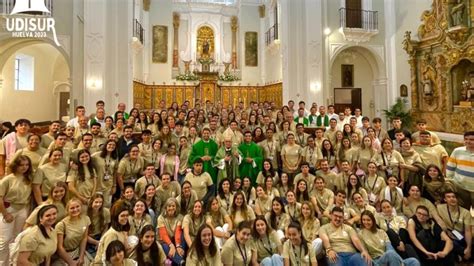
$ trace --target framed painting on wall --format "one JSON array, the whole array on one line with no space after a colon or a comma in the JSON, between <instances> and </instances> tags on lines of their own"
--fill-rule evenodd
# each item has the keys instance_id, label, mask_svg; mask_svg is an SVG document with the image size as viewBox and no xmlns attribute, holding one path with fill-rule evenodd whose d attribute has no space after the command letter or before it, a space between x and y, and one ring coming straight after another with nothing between
<instances>
[{"instance_id":1,"label":"framed painting on wall","mask_svg":"<svg viewBox=\"0 0 474 266\"><path fill-rule=\"evenodd\" d=\"M154 26L153 27L153 42L152 59L153 63L165 63L167 62L168 40L168 27L166 26L160 25L156 25Z\"/></svg>"},{"instance_id":2,"label":"framed painting on wall","mask_svg":"<svg viewBox=\"0 0 474 266\"><path fill-rule=\"evenodd\" d=\"M248 66L258 66L258 36L257 32L245 32L245 65Z\"/></svg>"},{"instance_id":3,"label":"framed painting on wall","mask_svg":"<svg viewBox=\"0 0 474 266\"><path fill-rule=\"evenodd\" d=\"M354 87L354 65L350 65L342 64L341 67L341 83L342 87Z\"/></svg>"}]
</instances>

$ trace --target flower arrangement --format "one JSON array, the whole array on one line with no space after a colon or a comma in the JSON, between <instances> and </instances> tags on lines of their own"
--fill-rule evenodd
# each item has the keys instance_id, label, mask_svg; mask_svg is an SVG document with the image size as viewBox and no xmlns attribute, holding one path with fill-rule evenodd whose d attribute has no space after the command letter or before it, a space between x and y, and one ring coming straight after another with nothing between
<instances>
[{"instance_id":1,"label":"flower arrangement","mask_svg":"<svg viewBox=\"0 0 474 266\"><path fill-rule=\"evenodd\" d=\"M183 81L194 81L199 80L199 77L198 76L191 73L188 73L184 74L179 74L176 76L176 80Z\"/></svg>"},{"instance_id":2,"label":"flower arrangement","mask_svg":"<svg viewBox=\"0 0 474 266\"><path fill-rule=\"evenodd\" d=\"M241 79L237 76L230 73L225 73L221 75L219 75L219 80L227 82L237 81Z\"/></svg>"},{"instance_id":3,"label":"flower arrangement","mask_svg":"<svg viewBox=\"0 0 474 266\"><path fill-rule=\"evenodd\" d=\"M201 64L204 65L208 65L214 63L214 60L211 58L201 58L197 61Z\"/></svg>"}]
</instances>

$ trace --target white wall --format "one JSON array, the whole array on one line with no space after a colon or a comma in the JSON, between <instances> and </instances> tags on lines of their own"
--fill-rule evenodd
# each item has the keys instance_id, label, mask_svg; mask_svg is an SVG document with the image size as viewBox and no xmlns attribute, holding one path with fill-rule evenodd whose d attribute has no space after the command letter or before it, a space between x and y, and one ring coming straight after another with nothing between
<instances>
[{"instance_id":1,"label":"white wall","mask_svg":"<svg viewBox=\"0 0 474 266\"><path fill-rule=\"evenodd\" d=\"M262 48L266 45L259 40L261 40L260 35L265 33L260 32L260 20L259 15L258 6L242 6L240 12L239 25L237 41L238 51L237 49L238 57L238 64L242 70L242 79L241 83L245 85L250 83L251 85L262 84L261 74L260 69L262 65ZM258 67L245 66L245 32L251 32L249 31L257 32L258 38Z\"/></svg>"},{"instance_id":2,"label":"white wall","mask_svg":"<svg viewBox=\"0 0 474 266\"><path fill-rule=\"evenodd\" d=\"M356 51L352 51L353 57L346 57L339 55L335 60L332 66L331 70L332 76L331 89L333 92L333 88L338 88L342 87L341 80L341 64L350 64L354 65L354 88L362 88L362 112L364 116L374 117L374 110L371 106L371 101L374 97L374 93L372 83L374 76L370 65L366 58L361 54Z\"/></svg>"},{"instance_id":3,"label":"white wall","mask_svg":"<svg viewBox=\"0 0 474 266\"><path fill-rule=\"evenodd\" d=\"M69 70L66 62L63 56L52 46L48 44L35 44L18 50L17 53L29 55L34 57L34 65L35 69L34 80L34 91L14 91L14 84L15 77L14 70L15 54L10 57L4 66L3 71L4 80L1 95L4 104L0 104L0 109L1 119L12 121L21 118L27 118L34 122L53 120L58 119L58 113L57 98L53 93L53 85L54 81L67 82L69 77Z\"/></svg>"},{"instance_id":4,"label":"white wall","mask_svg":"<svg viewBox=\"0 0 474 266\"><path fill-rule=\"evenodd\" d=\"M392 38L387 41L391 40L394 44L393 55L391 64L395 67L392 80L396 82L394 85L396 94L399 95L399 87L403 84L407 85L409 93L408 101L411 101L411 89L410 91L411 84L410 67L408 63L409 58L407 54L403 49L402 43L404 39L405 31L411 31L411 38L417 40L418 38L418 28L421 24L420 17L423 12L431 8L432 0L419 0L415 1L407 0L390 0L394 2L395 19L394 26L394 34Z\"/></svg>"}]
</instances>

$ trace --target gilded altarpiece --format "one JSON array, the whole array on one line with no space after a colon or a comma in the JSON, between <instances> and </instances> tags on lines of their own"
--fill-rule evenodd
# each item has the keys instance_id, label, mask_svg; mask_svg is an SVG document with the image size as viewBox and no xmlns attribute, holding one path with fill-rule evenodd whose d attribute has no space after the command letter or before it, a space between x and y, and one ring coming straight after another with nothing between
<instances>
[{"instance_id":1,"label":"gilded altarpiece","mask_svg":"<svg viewBox=\"0 0 474 266\"><path fill-rule=\"evenodd\" d=\"M140 104L143 108L148 110L156 108L160 105L160 100L165 100L168 106L171 102L176 102L180 105L187 100L194 104L194 99L201 99L204 103L207 99L213 102L220 102L225 106L231 104L235 106L242 100L246 108L252 100L260 102L265 101L274 101L278 107L282 106L282 83L271 84L262 86L243 86L219 85L212 80L203 80L198 83L186 85L148 85L138 82L134 82L134 104Z\"/></svg>"},{"instance_id":2,"label":"gilded altarpiece","mask_svg":"<svg viewBox=\"0 0 474 266\"><path fill-rule=\"evenodd\" d=\"M474 22L474 1L462 0L455 1L439 0L433 0L431 9L423 12L421 17L422 23L418 29L418 40L413 40L411 32L406 32L403 47L409 56L409 61L411 76L411 93L412 113L415 122L418 118L426 119L431 130L455 133L459 134L474 128L474 123L472 117L474 113L474 39L472 26Z\"/></svg>"}]
</instances>

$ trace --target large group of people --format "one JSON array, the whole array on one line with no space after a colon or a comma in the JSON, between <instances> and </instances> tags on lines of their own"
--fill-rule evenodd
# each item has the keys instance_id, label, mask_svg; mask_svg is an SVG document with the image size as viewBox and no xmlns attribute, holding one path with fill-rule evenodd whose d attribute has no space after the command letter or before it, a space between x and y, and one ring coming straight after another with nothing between
<instances>
[{"instance_id":1,"label":"large group of people","mask_svg":"<svg viewBox=\"0 0 474 266\"><path fill-rule=\"evenodd\" d=\"M186 101L180 106L175 102L168 106L163 100L157 110L142 110L138 104L127 113L125 104L120 103L115 111L106 113L104 101L98 101L94 113L88 113L82 105L75 108L75 116L65 124L59 121L50 122L48 133L37 134L28 119L20 119L0 134L0 259L0 265L206 265L242 266L318 265L318 261L328 265L452 265L472 262L472 222L470 210L474 200L474 131L464 132L464 144L449 155L436 133L427 130L427 120L416 120L416 132L410 132L396 116L389 131L383 128L382 119L363 116L360 109L345 108L344 112L336 113L334 106L318 106L315 102L307 110L305 102L292 102L278 109L274 102L252 102L229 106L196 100L194 104Z\"/></svg>"}]
</instances>

